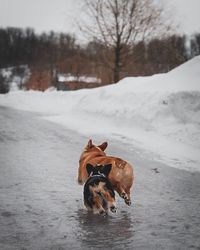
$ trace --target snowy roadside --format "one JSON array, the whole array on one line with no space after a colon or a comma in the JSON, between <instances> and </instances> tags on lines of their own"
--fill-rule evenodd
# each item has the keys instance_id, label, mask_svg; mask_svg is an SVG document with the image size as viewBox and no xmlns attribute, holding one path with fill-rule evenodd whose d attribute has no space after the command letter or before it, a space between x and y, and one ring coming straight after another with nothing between
<instances>
[{"instance_id":1,"label":"snowy roadside","mask_svg":"<svg viewBox=\"0 0 200 250\"><path fill-rule=\"evenodd\" d=\"M89 137L95 134L101 135L104 137L113 137L130 143L140 148L149 153L154 160L161 161L170 166L191 171L200 171L200 155L199 155L200 143L200 56L199 56L186 63L166 74L156 75L149 77L125 78L117 84L95 89L83 90L72 92L65 92L47 91L43 93L31 91L25 92L19 91L0 96L0 105L40 113L41 117L65 126Z\"/></svg>"}]
</instances>

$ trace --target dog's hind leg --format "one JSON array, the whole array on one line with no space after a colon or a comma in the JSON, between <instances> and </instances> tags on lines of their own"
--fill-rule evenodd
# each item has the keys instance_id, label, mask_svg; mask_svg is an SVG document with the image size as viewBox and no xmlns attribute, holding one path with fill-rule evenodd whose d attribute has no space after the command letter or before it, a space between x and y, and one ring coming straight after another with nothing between
<instances>
[{"instance_id":1,"label":"dog's hind leg","mask_svg":"<svg viewBox=\"0 0 200 250\"><path fill-rule=\"evenodd\" d=\"M93 198L94 205L93 207L93 211L96 215L96 213L103 215L106 215L107 213L105 209L104 209L102 205L99 197L97 196Z\"/></svg>"},{"instance_id":2,"label":"dog's hind leg","mask_svg":"<svg viewBox=\"0 0 200 250\"><path fill-rule=\"evenodd\" d=\"M115 187L115 189L118 193L120 197L124 199L128 198L127 193L126 195L125 189L120 185L122 184L118 183L117 184Z\"/></svg>"},{"instance_id":3,"label":"dog's hind leg","mask_svg":"<svg viewBox=\"0 0 200 250\"><path fill-rule=\"evenodd\" d=\"M104 200L103 204L104 204L103 206L105 210L109 208L112 213L116 213L117 210L116 205L115 199L112 197L111 196L109 193L110 192L106 192L105 194L104 192Z\"/></svg>"},{"instance_id":4,"label":"dog's hind leg","mask_svg":"<svg viewBox=\"0 0 200 250\"><path fill-rule=\"evenodd\" d=\"M124 199L125 203L130 206L131 204L130 195L125 192L123 192L120 196Z\"/></svg>"},{"instance_id":5,"label":"dog's hind leg","mask_svg":"<svg viewBox=\"0 0 200 250\"><path fill-rule=\"evenodd\" d=\"M126 204L130 206L131 204L130 192L130 188L126 188L125 191L126 191L126 195L125 199L124 199Z\"/></svg>"},{"instance_id":6,"label":"dog's hind leg","mask_svg":"<svg viewBox=\"0 0 200 250\"><path fill-rule=\"evenodd\" d=\"M130 194L130 189L125 189L120 185L122 184L118 183L115 189L118 193L120 197L124 199L125 203L130 206L131 205Z\"/></svg>"}]
</instances>

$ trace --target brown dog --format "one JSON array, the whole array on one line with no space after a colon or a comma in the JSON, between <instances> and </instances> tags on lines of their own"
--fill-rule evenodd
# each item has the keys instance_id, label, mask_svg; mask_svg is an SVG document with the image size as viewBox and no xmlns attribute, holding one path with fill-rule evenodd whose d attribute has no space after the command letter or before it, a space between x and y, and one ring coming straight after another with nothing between
<instances>
[{"instance_id":1,"label":"brown dog","mask_svg":"<svg viewBox=\"0 0 200 250\"><path fill-rule=\"evenodd\" d=\"M88 178L88 174L86 169L86 165L89 163L95 166L99 164L102 165L108 164L112 164L112 168L110 174L109 172L108 178L112 184L114 186L113 187L124 200L127 205L131 205L130 190L134 180L133 169L131 165L125 161L119 158L110 156L109 155L108 157L104 151L108 145L107 142L102 143L101 145L97 146L92 143L92 140L89 140L83 152L80 157L79 163L78 176L78 183L80 184L84 184Z\"/></svg>"}]
</instances>

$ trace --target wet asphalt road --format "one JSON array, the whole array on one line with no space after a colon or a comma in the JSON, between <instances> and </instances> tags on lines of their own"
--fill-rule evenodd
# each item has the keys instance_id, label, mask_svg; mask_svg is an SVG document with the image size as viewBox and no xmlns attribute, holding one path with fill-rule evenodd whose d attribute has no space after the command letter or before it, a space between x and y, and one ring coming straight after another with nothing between
<instances>
[{"instance_id":1,"label":"wet asphalt road","mask_svg":"<svg viewBox=\"0 0 200 250\"><path fill-rule=\"evenodd\" d=\"M79 156L88 138L68 130L63 127L41 119L40 115L0 107L0 250L7 250L30 250L36 250L93 249L143 249L157 250L165 249L176 250L200 249L200 174L188 172L171 168L161 163L155 162L150 154L146 154L139 149L112 139L98 136L94 137L94 142L99 143L105 140L109 142L107 153L124 158L134 165L136 178L132 192L133 205L129 207L117 196L118 210L116 214L110 214L106 217L90 214L84 209L82 192L83 188L76 183L77 172Z\"/></svg>"}]
</instances>

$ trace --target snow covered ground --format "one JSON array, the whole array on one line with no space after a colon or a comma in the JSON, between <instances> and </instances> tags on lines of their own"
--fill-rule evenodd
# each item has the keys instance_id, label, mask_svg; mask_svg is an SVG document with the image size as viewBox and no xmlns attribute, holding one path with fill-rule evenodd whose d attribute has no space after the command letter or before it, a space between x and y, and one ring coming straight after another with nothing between
<instances>
[{"instance_id":1,"label":"snow covered ground","mask_svg":"<svg viewBox=\"0 0 200 250\"><path fill-rule=\"evenodd\" d=\"M153 159L158 161L162 161L170 166L191 171L200 171L200 63L200 55L189 61L166 74L161 74L148 77L130 77L122 80L116 84L94 89L87 89L71 92L59 92L49 90L45 92L27 91L14 91L4 95L0 95L0 106L6 106L22 110L38 112L42 118L64 125L68 128L73 129L89 137L95 134L101 135L103 140L114 137L116 139L133 144L141 149Z\"/></svg>"}]
</instances>

